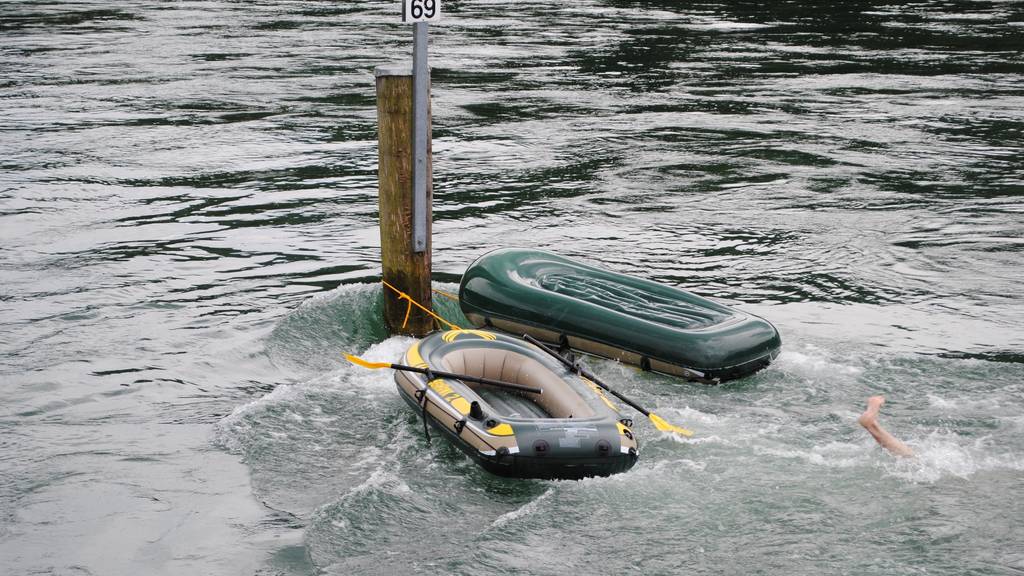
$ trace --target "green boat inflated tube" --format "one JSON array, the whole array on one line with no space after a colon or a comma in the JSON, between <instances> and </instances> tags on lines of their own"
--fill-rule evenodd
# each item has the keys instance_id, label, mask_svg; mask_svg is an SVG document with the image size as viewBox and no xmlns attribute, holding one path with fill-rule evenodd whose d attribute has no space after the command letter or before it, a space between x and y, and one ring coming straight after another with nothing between
<instances>
[{"instance_id":1,"label":"green boat inflated tube","mask_svg":"<svg viewBox=\"0 0 1024 576\"><path fill-rule=\"evenodd\" d=\"M623 416L597 385L579 376L535 346L517 338L481 330L452 330L432 334L411 346L403 358L406 365L506 383L533 390L512 390L451 378L430 377L416 372L396 371L395 380L401 397L436 429L444 433L453 444L490 472L507 477L553 479L577 479L594 476L606 476L631 469L638 457L638 445L630 427L632 422Z\"/></svg>"},{"instance_id":2,"label":"green boat inflated tube","mask_svg":"<svg viewBox=\"0 0 1024 576\"><path fill-rule=\"evenodd\" d=\"M462 278L459 293L460 306L466 317L478 327L493 327L514 334L530 334L537 339L600 356L616 359L653 371L705 381L721 381L742 377L765 367L779 354L782 339L774 326L764 319L669 286L596 268L545 251L509 248L489 252L470 265Z\"/></svg>"}]
</instances>

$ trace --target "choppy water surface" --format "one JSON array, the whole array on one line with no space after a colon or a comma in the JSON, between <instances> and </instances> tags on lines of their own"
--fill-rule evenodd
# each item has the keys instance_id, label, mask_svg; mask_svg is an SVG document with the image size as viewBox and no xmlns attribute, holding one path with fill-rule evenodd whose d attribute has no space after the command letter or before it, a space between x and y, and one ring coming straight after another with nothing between
<instances>
[{"instance_id":1,"label":"choppy water surface","mask_svg":"<svg viewBox=\"0 0 1024 576\"><path fill-rule=\"evenodd\" d=\"M640 423L641 461L629 474L579 482L509 481L487 475L442 441L428 446L385 371L364 372L340 363L341 350L393 361L411 340L386 337L379 323L374 66L409 59L411 30L396 23L397 2L0 2L0 563L9 574L344 574L367 573L1008 574L1024 572L1024 271L1024 6L1019 2L815 3L516 0L449 0L444 24L433 27L436 281L448 289L471 260L495 246L534 246L690 289L764 315L784 332L784 354L770 369L744 381L707 389L596 360L593 369L642 404L698 433L681 442ZM920 454L901 462L882 453L854 422L866 395L887 394L883 421Z\"/></svg>"}]
</instances>

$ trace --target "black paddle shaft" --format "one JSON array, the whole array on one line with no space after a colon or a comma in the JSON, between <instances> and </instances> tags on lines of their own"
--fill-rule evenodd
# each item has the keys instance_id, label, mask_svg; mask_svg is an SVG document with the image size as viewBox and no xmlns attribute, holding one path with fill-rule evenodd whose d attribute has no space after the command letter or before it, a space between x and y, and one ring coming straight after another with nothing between
<instances>
[{"instance_id":1,"label":"black paddle shaft","mask_svg":"<svg viewBox=\"0 0 1024 576\"><path fill-rule=\"evenodd\" d=\"M528 386L496 380L466 375L446 372L398 364L391 364L391 368L398 370L420 373L425 375L446 378L450 378L492 386L500 388L505 388L518 391L540 394L544 391L542 388Z\"/></svg>"},{"instance_id":2,"label":"black paddle shaft","mask_svg":"<svg viewBox=\"0 0 1024 576\"><path fill-rule=\"evenodd\" d=\"M530 335L524 333L523 338L559 360L571 370L581 376L593 382L625 403L640 412L645 416L650 416L650 412L638 405L628 398L608 386L591 373L583 368L578 364L570 361Z\"/></svg>"}]
</instances>

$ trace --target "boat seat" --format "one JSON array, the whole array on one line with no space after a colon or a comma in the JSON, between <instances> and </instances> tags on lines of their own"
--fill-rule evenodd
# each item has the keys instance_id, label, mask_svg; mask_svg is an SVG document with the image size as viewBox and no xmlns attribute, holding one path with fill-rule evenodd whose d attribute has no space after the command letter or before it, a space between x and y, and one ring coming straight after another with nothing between
<instances>
[{"instance_id":1,"label":"boat seat","mask_svg":"<svg viewBox=\"0 0 1024 576\"><path fill-rule=\"evenodd\" d=\"M442 361L447 371L529 386L542 388L541 394L526 392L511 392L533 401L554 418L589 418L596 415L593 409L564 381L562 377L535 359L514 351L496 348L473 347L456 349L444 355ZM481 385L466 383L474 389Z\"/></svg>"}]
</instances>

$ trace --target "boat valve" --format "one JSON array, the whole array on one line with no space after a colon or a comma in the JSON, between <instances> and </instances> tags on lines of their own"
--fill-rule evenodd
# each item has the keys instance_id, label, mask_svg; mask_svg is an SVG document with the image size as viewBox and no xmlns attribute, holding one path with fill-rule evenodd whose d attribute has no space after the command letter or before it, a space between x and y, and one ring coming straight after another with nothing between
<instances>
[{"instance_id":1,"label":"boat valve","mask_svg":"<svg viewBox=\"0 0 1024 576\"><path fill-rule=\"evenodd\" d=\"M470 407L469 416L476 420L482 420L484 416L482 409L478 401L472 401Z\"/></svg>"},{"instance_id":2,"label":"boat valve","mask_svg":"<svg viewBox=\"0 0 1024 576\"><path fill-rule=\"evenodd\" d=\"M533 445L534 453L539 457L546 456L549 448L549 444L543 439L538 439L540 440L535 441Z\"/></svg>"},{"instance_id":3,"label":"boat valve","mask_svg":"<svg viewBox=\"0 0 1024 576\"><path fill-rule=\"evenodd\" d=\"M610 443L605 440L601 440L597 442L597 448L598 452L601 457L606 457L609 455L611 448Z\"/></svg>"}]
</instances>

